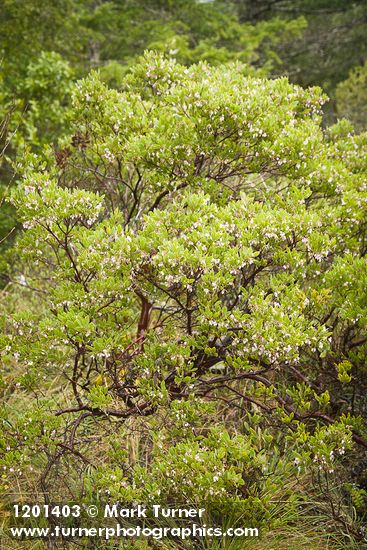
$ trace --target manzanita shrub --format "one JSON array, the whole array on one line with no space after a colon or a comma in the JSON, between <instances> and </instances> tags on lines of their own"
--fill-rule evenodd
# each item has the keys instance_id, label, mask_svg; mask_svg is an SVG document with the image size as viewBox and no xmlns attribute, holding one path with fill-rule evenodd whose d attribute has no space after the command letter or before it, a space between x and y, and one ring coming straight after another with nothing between
<instances>
[{"instance_id":1,"label":"manzanita shrub","mask_svg":"<svg viewBox=\"0 0 367 550\"><path fill-rule=\"evenodd\" d=\"M188 68L149 52L127 75L120 91L108 89L95 72L79 83L73 99L73 133L55 150L23 159L24 183L11 196L24 228L12 257L2 325L2 404L1 466L5 492L12 499L22 493L50 501L81 498L133 502L233 503L256 524L277 522L277 510L314 493L324 503L323 511L356 537L361 537L358 522L351 523L348 508L352 501L363 519L366 454L367 245L366 135L355 135L346 121L326 130L322 127L321 107L326 99L319 88L305 90L282 79L271 80L249 77L241 64L214 68L202 63ZM311 483L297 485L297 476Z\"/></svg>"}]
</instances>

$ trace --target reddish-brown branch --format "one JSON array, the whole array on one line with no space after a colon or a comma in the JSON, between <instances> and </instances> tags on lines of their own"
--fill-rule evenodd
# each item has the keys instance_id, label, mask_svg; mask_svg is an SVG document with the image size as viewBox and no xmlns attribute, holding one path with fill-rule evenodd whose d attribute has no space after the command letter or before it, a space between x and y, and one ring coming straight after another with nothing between
<instances>
[{"instance_id":1,"label":"reddish-brown branch","mask_svg":"<svg viewBox=\"0 0 367 550\"><path fill-rule=\"evenodd\" d=\"M143 349L144 338L147 330L149 326L151 312L152 308L152 304L149 301L143 294L140 290L135 289L136 294L137 294L141 301L141 309L137 332L136 341L140 341L140 348Z\"/></svg>"}]
</instances>

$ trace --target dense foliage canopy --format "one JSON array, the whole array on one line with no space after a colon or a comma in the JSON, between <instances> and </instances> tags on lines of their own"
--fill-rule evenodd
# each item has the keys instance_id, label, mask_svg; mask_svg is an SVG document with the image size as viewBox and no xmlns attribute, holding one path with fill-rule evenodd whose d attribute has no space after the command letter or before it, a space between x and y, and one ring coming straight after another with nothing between
<instances>
[{"instance_id":1,"label":"dense foliage canopy","mask_svg":"<svg viewBox=\"0 0 367 550\"><path fill-rule=\"evenodd\" d=\"M279 498L290 508L307 495L291 496L289 481L292 475L308 476L316 469L325 502L343 497L329 486L347 482L343 490L363 500L364 491L350 484L350 471L366 453L365 412L365 371L367 304L363 291L366 281L366 236L365 135L355 136L344 123L323 131L319 112L325 100L319 88L305 90L282 79L270 80L244 75L241 65L215 68L203 63L189 68L149 53L128 73L119 92L106 86L95 72L78 84L73 96L72 131L61 148L42 159L28 156L23 163L23 184L11 195L25 229L13 252L11 278L25 288L20 296L12 284L4 297L15 309L3 317L4 406L2 410L5 490L12 492L15 485L27 493L40 478L42 493L55 502L60 495L102 498L106 494L123 501L182 498L193 501L238 502L250 521L270 524ZM360 536L346 509L338 517L353 536ZM28 406L14 415L14 403L26 401Z\"/></svg>"}]
</instances>

